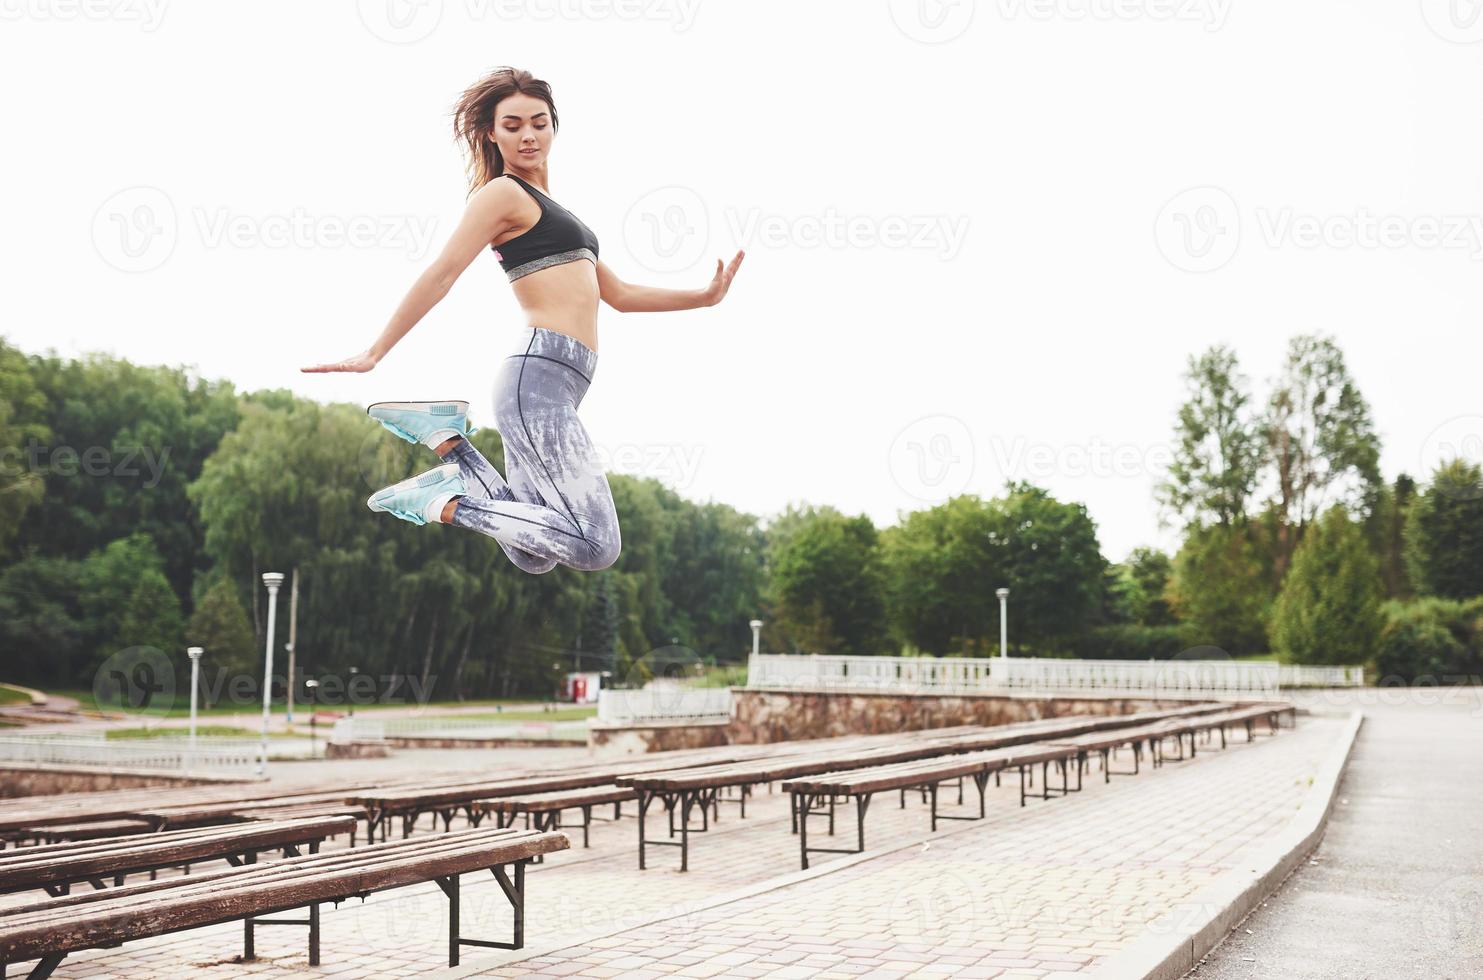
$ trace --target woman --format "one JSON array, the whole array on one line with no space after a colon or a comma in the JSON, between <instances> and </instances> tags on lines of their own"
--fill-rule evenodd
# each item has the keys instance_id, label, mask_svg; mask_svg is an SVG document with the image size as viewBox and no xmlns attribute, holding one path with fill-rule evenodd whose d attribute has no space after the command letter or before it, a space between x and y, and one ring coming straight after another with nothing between
<instances>
[{"instance_id":1,"label":"woman","mask_svg":"<svg viewBox=\"0 0 1483 980\"><path fill-rule=\"evenodd\" d=\"M438 521L472 529L494 537L517 567L539 575L559 564L583 570L604 569L617 560L622 544L610 488L592 443L576 414L597 364L596 318L599 299L620 312L673 311L716 305L725 295L745 253L739 251L702 290L674 290L625 283L598 260L598 240L587 226L548 196L548 157L559 124L549 85L525 71L503 67L464 91L454 111L454 134L468 145L471 192L465 214L439 256L414 284L377 340L366 351L340 362L303 368L305 372L368 371L442 298L479 253L488 245L505 271L529 324L497 371L493 420L503 439L507 480L465 438L476 431L467 421L468 402L380 402L367 412L399 437L429 446L445 464L375 493L367 506L418 524Z\"/></svg>"}]
</instances>

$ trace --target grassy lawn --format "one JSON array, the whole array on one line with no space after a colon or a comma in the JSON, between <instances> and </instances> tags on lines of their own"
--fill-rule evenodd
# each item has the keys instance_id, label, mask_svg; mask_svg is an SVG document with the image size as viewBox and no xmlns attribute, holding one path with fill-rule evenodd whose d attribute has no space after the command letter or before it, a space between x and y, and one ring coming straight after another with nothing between
<instances>
[{"instance_id":1,"label":"grassy lawn","mask_svg":"<svg viewBox=\"0 0 1483 980\"><path fill-rule=\"evenodd\" d=\"M110 740L122 740L149 739L163 736L178 737L187 737L189 732L187 727L141 727L110 729L105 731L105 737ZM197 724L197 733L198 737L220 737L256 739L260 737L260 730L222 725L207 725ZM306 726L301 732L291 733L273 731L269 733L270 739L307 737L308 731Z\"/></svg>"},{"instance_id":2,"label":"grassy lawn","mask_svg":"<svg viewBox=\"0 0 1483 980\"><path fill-rule=\"evenodd\" d=\"M735 665L720 665L707 667L702 675L694 682L694 686L716 688L746 686L748 669L746 664Z\"/></svg>"},{"instance_id":3,"label":"grassy lawn","mask_svg":"<svg viewBox=\"0 0 1483 980\"><path fill-rule=\"evenodd\" d=\"M595 708L565 705L555 702L543 702L537 698L457 701L453 700L428 702L424 709L484 707L492 709L503 706L520 706L525 710L500 712L491 711L489 716L510 720L559 720L563 718L579 718L595 712ZM146 710L128 712L131 716L149 718L188 718L190 714L188 692L177 691L171 702L151 706ZM236 703L228 702L212 705L198 704L198 716L228 715L261 711L261 702ZM75 699L83 710L115 710L106 707L99 709L92 690L55 690L48 693ZM416 704L409 700L384 704L355 705L356 712L371 712L394 708L417 708ZM348 705L341 703L317 703L313 706L318 710L346 713ZM302 700L295 700L295 711L307 714L309 706ZM549 703L554 710L548 712L528 707L533 704ZM274 714L281 714L286 704L280 699L273 703Z\"/></svg>"},{"instance_id":4,"label":"grassy lawn","mask_svg":"<svg viewBox=\"0 0 1483 980\"><path fill-rule=\"evenodd\" d=\"M473 722L550 722L580 720L596 716L597 710L595 706L568 706L551 711L531 710L514 710L495 712L467 712L456 714L420 714L416 717L425 720L445 721L450 723Z\"/></svg>"},{"instance_id":5,"label":"grassy lawn","mask_svg":"<svg viewBox=\"0 0 1483 980\"><path fill-rule=\"evenodd\" d=\"M5 686L0 686L0 705L23 704L30 704L30 696L24 692Z\"/></svg>"}]
</instances>

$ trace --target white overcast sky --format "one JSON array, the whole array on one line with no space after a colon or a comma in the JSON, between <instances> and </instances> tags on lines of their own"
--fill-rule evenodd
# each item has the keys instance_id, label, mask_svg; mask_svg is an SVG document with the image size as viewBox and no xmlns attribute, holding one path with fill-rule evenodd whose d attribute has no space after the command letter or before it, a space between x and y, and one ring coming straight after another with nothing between
<instances>
[{"instance_id":1,"label":"white overcast sky","mask_svg":"<svg viewBox=\"0 0 1483 980\"><path fill-rule=\"evenodd\" d=\"M1337 336L1384 439L1383 472L1422 475L1453 446L1476 455L1483 428L1479 283L1483 265L1483 21L1473 0L955 0L701 0L194 2L0 0L3 335L28 351L108 351L141 363L184 364L247 389L281 386L322 401L465 397L486 422L494 369L525 322L489 252L373 373L305 376L298 367L364 350L460 217L466 186L447 111L462 88L498 64L525 67L552 83L563 125L552 152L550 192L597 232L603 261L629 282L698 287L740 246L748 256L728 298L717 308L666 314L599 313L601 363L581 415L615 470L655 475L694 500L716 499L765 517L798 500L869 514L879 525L961 490L994 497L1012 477L1086 504L1112 561L1140 544L1177 545L1157 524L1152 492L1165 464L1188 354L1229 343L1263 397L1291 335L1321 329Z\"/></svg>"}]
</instances>

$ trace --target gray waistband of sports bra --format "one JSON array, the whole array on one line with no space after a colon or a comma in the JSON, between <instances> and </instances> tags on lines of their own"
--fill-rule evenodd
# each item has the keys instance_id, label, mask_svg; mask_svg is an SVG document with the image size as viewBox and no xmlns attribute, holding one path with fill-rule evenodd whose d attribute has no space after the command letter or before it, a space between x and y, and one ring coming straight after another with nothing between
<instances>
[{"instance_id":1,"label":"gray waistband of sports bra","mask_svg":"<svg viewBox=\"0 0 1483 980\"><path fill-rule=\"evenodd\" d=\"M520 342L513 356L530 355L555 360L568 365L581 373L590 381L596 369L598 354L573 336L538 326L532 326L522 333Z\"/></svg>"},{"instance_id":2,"label":"gray waistband of sports bra","mask_svg":"<svg viewBox=\"0 0 1483 980\"><path fill-rule=\"evenodd\" d=\"M583 259L591 260L594 264L598 261L595 253L590 249L583 247L532 260L507 270L507 278L512 281L545 268Z\"/></svg>"}]
</instances>

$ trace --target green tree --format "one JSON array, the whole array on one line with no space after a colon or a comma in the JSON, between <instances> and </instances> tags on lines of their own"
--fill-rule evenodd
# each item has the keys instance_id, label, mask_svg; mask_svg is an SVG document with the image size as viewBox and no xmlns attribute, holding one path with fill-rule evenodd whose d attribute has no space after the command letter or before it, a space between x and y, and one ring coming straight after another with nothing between
<instances>
[{"instance_id":1,"label":"green tree","mask_svg":"<svg viewBox=\"0 0 1483 980\"><path fill-rule=\"evenodd\" d=\"M806 651L819 653L874 654L883 650L886 629L884 590L878 534L868 516L848 517L828 507L811 510L797 529L779 544L771 559L780 623Z\"/></svg>"},{"instance_id":2,"label":"green tree","mask_svg":"<svg viewBox=\"0 0 1483 980\"><path fill-rule=\"evenodd\" d=\"M1416 482L1403 472L1388 486L1382 484L1376 500L1376 508L1365 525L1372 547L1379 559L1385 594L1388 598L1409 599L1416 593L1406 562L1406 534L1412 508L1417 496Z\"/></svg>"},{"instance_id":3,"label":"green tree","mask_svg":"<svg viewBox=\"0 0 1483 980\"><path fill-rule=\"evenodd\" d=\"M1271 626L1271 646L1286 662L1311 664L1366 663L1373 658L1384 621L1380 609L1383 586L1378 562L1360 526L1350 521L1343 505L1335 505L1310 527L1298 549L1274 608Z\"/></svg>"},{"instance_id":4,"label":"green tree","mask_svg":"<svg viewBox=\"0 0 1483 980\"><path fill-rule=\"evenodd\" d=\"M1264 429L1267 435L1267 457L1274 471L1276 489L1272 502L1280 519L1273 570L1279 583L1307 526L1332 503L1344 503L1352 513L1370 515L1381 480L1378 463L1380 446L1367 404L1348 372L1342 352L1331 338L1318 335L1300 335L1290 341L1285 363L1269 401Z\"/></svg>"},{"instance_id":5,"label":"green tree","mask_svg":"<svg viewBox=\"0 0 1483 980\"><path fill-rule=\"evenodd\" d=\"M1174 560L1173 574L1167 594L1174 614L1189 625L1189 636L1198 644L1217 646L1233 656L1261 652L1266 646L1266 620L1273 600L1269 572L1251 526L1215 526L1191 528Z\"/></svg>"},{"instance_id":6,"label":"green tree","mask_svg":"<svg viewBox=\"0 0 1483 980\"><path fill-rule=\"evenodd\" d=\"M1226 526L1245 521L1248 503L1258 480L1265 436L1259 421L1251 417L1247 380L1238 370L1235 351L1218 345L1198 357L1190 356L1185 376L1187 399L1179 410L1173 454L1166 480L1156 488L1156 499L1166 515L1176 515L1185 527L1199 523Z\"/></svg>"},{"instance_id":7,"label":"green tree","mask_svg":"<svg viewBox=\"0 0 1483 980\"><path fill-rule=\"evenodd\" d=\"M227 578L218 578L206 591L195 607L185 631L185 643L203 648L201 668L203 678L218 677L227 681L236 676L255 676L258 659L249 621L236 589ZM230 689L209 683L204 685L207 691Z\"/></svg>"},{"instance_id":8,"label":"green tree","mask_svg":"<svg viewBox=\"0 0 1483 980\"><path fill-rule=\"evenodd\" d=\"M1452 460L1438 467L1428 487L1412 507L1406 528L1405 560L1412 579L1424 594L1460 599L1483 594L1483 467L1460 460Z\"/></svg>"},{"instance_id":9,"label":"green tree","mask_svg":"<svg viewBox=\"0 0 1483 980\"><path fill-rule=\"evenodd\" d=\"M50 432L42 420L46 407L44 396L36 384L26 357L18 350L0 340L0 556L5 556L10 543L20 531L27 512L44 499L46 487L43 477L31 464L30 447L49 440Z\"/></svg>"},{"instance_id":10,"label":"green tree","mask_svg":"<svg viewBox=\"0 0 1483 980\"><path fill-rule=\"evenodd\" d=\"M183 661L181 654L183 624L180 603L161 571L150 569L141 575L130 594L120 619L118 643L127 646L148 646L162 651L174 661Z\"/></svg>"}]
</instances>

